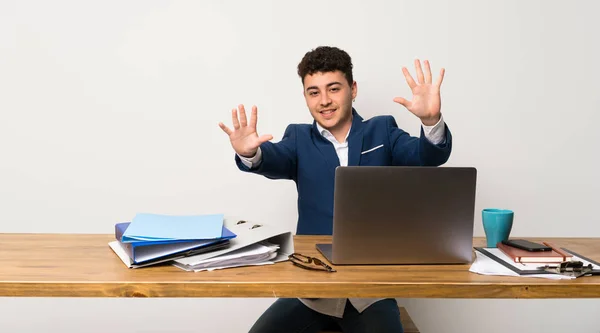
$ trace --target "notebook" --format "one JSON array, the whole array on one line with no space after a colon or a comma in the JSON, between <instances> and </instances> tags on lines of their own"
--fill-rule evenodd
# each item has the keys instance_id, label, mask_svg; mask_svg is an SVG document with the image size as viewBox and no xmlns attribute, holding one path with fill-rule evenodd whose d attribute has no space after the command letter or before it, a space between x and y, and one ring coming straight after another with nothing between
<instances>
[{"instance_id":1,"label":"notebook","mask_svg":"<svg viewBox=\"0 0 600 333\"><path fill-rule=\"evenodd\" d=\"M500 243L497 244L498 249L500 250L512 259L516 263L558 263L570 260L574 257L570 254L544 241L543 244L552 248L552 251L547 251L531 252L513 247Z\"/></svg>"}]
</instances>

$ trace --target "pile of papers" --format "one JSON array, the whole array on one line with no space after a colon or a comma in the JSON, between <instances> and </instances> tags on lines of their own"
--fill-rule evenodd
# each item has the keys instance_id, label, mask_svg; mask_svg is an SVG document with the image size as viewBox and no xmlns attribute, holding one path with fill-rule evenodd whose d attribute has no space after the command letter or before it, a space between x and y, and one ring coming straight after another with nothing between
<instances>
[{"instance_id":1,"label":"pile of papers","mask_svg":"<svg viewBox=\"0 0 600 333\"><path fill-rule=\"evenodd\" d=\"M552 273L544 270L542 265L538 263L517 263L503 252L497 248L485 248L475 247L476 258L469 270L474 273L485 275L510 276L543 278L550 279L574 279L575 277L564 274ZM581 261L586 265L591 264L594 270L600 269L600 265L597 263L564 249L568 252L573 255L571 260L576 261Z\"/></svg>"},{"instance_id":2,"label":"pile of papers","mask_svg":"<svg viewBox=\"0 0 600 333\"><path fill-rule=\"evenodd\" d=\"M125 264L128 268L137 268L167 262L179 258L200 253L208 252L227 247L230 239L235 238L236 235L223 226L223 215L174 216L151 214L137 214L131 222L117 223L115 227L115 236L116 240L109 243L111 248Z\"/></svg>"},{"instance_id":3,"label":"pile of papers","mask_svg":"<svg viewBox=\"0 0 600 333\"><path fill-rule=\"evenodd\" d=\"M230 240L227 248L212 251L175 259L173 264L177 267L189 271L194 271L211 270L229 267L272 264L278 262L288 260L288 255L294 252L293 237L292 232L277 227L232 219L225 221L225 227L229 230L237 235L236 238Z\"/></svg>"},{"instance_id":4,"label":"pile of papers","mask_svg":"<svg viewBox=\"0 0 600 333\"><path fill-rule=\"evenodd\" d=\"M177 267L187 271L195 271L212 270L226 268L254 265L260 265L273 264L280 246L265 241L265 242L256 243L223 255L201 260L196 260L192 259L187 261L187 263L183 263L175 261L174 264Z\"/></svg>"},{"instance_id":5,"label":"pile of papers","mask_svg":"<svg viewBox=\"0 0 600 333\"><path fill-rule=\"evenodd\" d=\"M144 213L136 215L131 222L116 223L115 228L115 240L108 245L128 268L139 268L163 263L170 264L187 271L199 271L258 265L264 265L286 260L288 255L293 252L293 242L291 232L244 221L224 219L222 215L171 216Z\"/></svg>"}]
</instances>

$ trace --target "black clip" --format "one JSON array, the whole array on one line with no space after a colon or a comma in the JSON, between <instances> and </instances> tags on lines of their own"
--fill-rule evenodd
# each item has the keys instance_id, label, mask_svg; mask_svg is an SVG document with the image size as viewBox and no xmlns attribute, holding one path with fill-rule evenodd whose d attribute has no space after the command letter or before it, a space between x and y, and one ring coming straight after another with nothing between
<instances>
[{"instance_id":1,"label":"black clip","mask_svg":"<svg viewBox=\"0 0 600 333\"><path fill-rule=\"evenodd\" d=\"M591 264L586 265L581 261L564 261L566 262L561 262L558 266L554 266L546 265L538 268L542 269L547 272L577 277L589 274L593 271L593 265Z\"/></svg>"}]
</instances>

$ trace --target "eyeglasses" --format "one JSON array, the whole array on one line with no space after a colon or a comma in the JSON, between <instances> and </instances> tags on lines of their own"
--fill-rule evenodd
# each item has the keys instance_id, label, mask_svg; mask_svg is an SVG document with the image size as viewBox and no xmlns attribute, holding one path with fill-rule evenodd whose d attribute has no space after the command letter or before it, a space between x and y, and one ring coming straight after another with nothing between
<instances>
[{"instance_id":1,"label":"eyeglasses","mask_svg":"<svg viewBox=\"0 0 600 333\"><path fill-rule=\"evenodd\" d=\"M331 272L336 272L336 270L319 259L318 258L306 256L298 253L294 253L290 255L289 254L288 259L295 265L302 268L312 270L317 270Z\"/></svg>"}]
</instances>

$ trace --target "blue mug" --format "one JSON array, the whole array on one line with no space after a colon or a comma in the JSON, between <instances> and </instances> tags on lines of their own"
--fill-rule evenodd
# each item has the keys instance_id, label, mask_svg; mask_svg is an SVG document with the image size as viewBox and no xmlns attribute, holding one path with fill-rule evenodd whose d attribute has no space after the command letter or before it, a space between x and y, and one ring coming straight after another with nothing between
<instances>
[{"instance_id":1,"label":"blue mug","mask_svg":"<svg viewBox=\"0 0 600 333\"><path fill-rule=\"evenodd\" d=\"M500 209L488 208L482 210L482 220L488 248L497 248L496 244L508 239L512 228L514 216L514 212L506 209Z\"/></svg>"}]
</instances>

